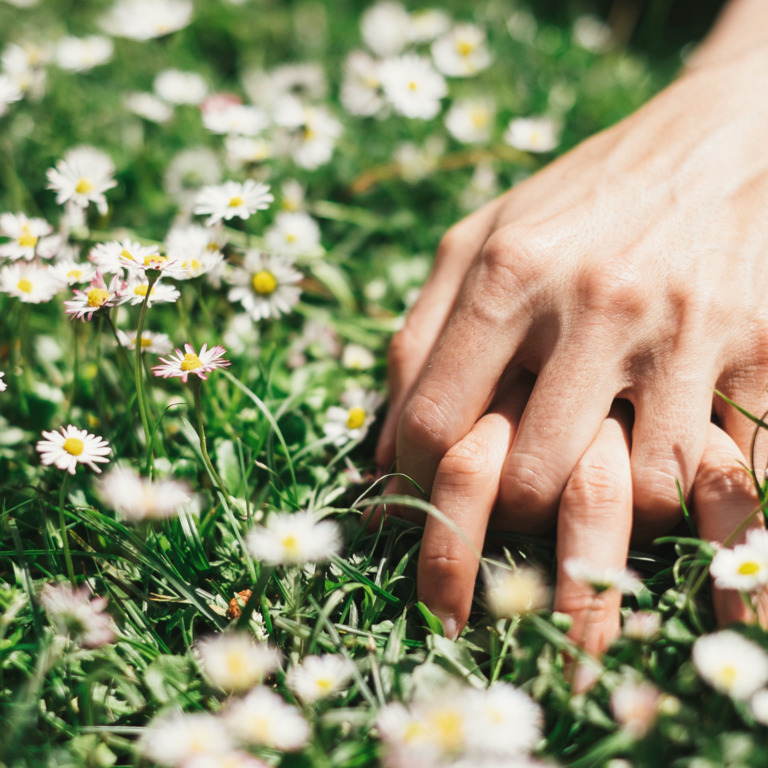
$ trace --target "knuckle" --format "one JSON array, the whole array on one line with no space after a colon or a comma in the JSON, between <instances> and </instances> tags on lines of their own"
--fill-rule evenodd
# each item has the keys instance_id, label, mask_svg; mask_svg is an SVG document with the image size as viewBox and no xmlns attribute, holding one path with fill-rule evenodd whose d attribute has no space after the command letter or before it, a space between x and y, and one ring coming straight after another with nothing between
<instances>
[{"instance_id":1,"label":"knuckle","mask_svg":"<svg viewBox=\"0 0 768 768\"><path fill-rule=\"evenodd\" d=\"M400 422L400 431L403 441L420 444L426 442L439 450L441 454L445 454L452 445L448 433L451 409L449 404L441 397L422 389L414 394L405 407Z\"/></svg>"},{"instance_id":2,"label":"knuckle","mask_svg":"<svg viewBox=\"0 0 768 768\"><path fill-rule=\"evenodd\" d=\"M548 464L541 460L531 460L521 457L515 457L504 469L503 482L505 499L510 503L518 505L527 510L546 510L555 505L562 489L549 472L544 469Z\"/></svg>"},{"instance_id":3,"label":"knuckle","mask_svg":"<svg viewBox=\"0 0 768 768\"><path fill-rule=\"evenodd\" d=\"M658 467L633 468L633 487L634 505L643 515L646 523L669 522L673 517L675 520L681 508L677 487L679 479L677 473ZM686 488L682 488L684 495Z\"/></svg>"},{"instance_id":4,"label":"knuckle","mask_svg":"<svg viewBox=\"0 0 768 768\"><path fill-rule=\"evenodd\" d=\"M597 516L603 514L614 515L616 509L626 502L630 490L627 481L616 470L604 465L592 464L580 464L574 471L566 485L562 499L564 505L570 505L578 509L582 509L591 516Z\"/></svg>"},{"instance_id":5,"label":"knuckle","mask_svg":"<svg viewBox=\"0 0 768 768\"><path fill-rule=\"evenodd\" d=\"M410 325L406 322L404 326L393 335L390 343L388 355L388 363L391 368L399 368L404 366L412 358L419 347L417 339Z\"/></svg>"},{"instance_id":6,"label":"knuckle","mask_svg":"<svg viewBox=\"0 0 768 768\"><path fill-rule=\"evenodd\" d=\"M429 573L429 579L434 583L442 583L461 575L466 567L465 562L446 547L423 546L419 558L419 573Z\"/></svg>"},{"instance_id":7,"label":"knuckle","mask_svg":"<svg viewBox=\"0 0 768 768\"><path fill-rule=\"evenodd\" d=\"M648 309L648 293L645 289L645 282L637 267L625 260L592 265L581 277L577 287L582 307L585 312L613 318L619 317L634 318L642 316Z\"/></svg>"},{"instance_id":8,"label":"knuckle","mask_svg":"<svg viewBox=\"0 0 768 768\"><path fill-rule=\"evenodd\" d=\"M734 497L754 496L755 492L752 480L746 469L735 463L729 466L719 466L702 463L696 476L695 481L698 495L715 499L727 499Z\"/></svg>"},{"instance_id":9,"label":"knuckle","mask_svg":"<svg viewBox=\"0 0 768 768\"><path fill-rule=\"evenodd\" d=\"M529 234L522 230L505 228L497 231L488 238L481 253L481 261L490 284L498 287L506 297L510 291L524 291L529 292L536 289L546 274L547 270L546 260Z\"/></svg>"},{"instance_id":10,"label":"knuckle","mask_svg":"<svg viewBox=\"0 0 768 768\"><path fill-rule=\"evenodd\" d=\"M486 481L491 474L489 463L488 451L479 440L471 434L451 447L444 456L439 466L438 473L438 481L448 482L453 481L464 485L469 481Z\"/></svg>"}]
</instances>

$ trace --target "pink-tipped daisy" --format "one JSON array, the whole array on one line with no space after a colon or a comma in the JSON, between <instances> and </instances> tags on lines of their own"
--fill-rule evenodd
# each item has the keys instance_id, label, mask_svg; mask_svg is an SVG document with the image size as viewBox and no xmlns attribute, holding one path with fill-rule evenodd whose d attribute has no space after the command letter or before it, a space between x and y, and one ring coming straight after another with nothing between
<instances>
[{"instance_id":1,"label":"pink-tipped daisy","mask_svg":"<svg viewBox=\"0 0 768 768\"><path fill-rule=\"evenodd\" d=\"M95 312L105 307L112 307L119 303L123 300L122 292L124 285L123 281L117 275L112 278L108 286L102 275L98 273L91 281L87 290L74 289L74 298L64 302L66 313L83 320L90 320Z\"/></svg>"},{"instance_id":2,"label":"pink-tipped daisy","mask_svg":"<svg viewBox=\"0 0 768 768\"><path fill-rule=\"evenodd\" d=\"M204 343L198 355L190 343L185 343L184 352L177 348L174 356L159 359L165 364L152 367L152 371L155 375L163 378L178 377L186 384L191 373L203 380L207 380L206 374L216 369L229 366L231 362L222 358L226 351L224 347L218 345L209 349Z\"/></svg>"},{"instance_id":3,"label":"pink-tipped daisy","mask_svg":"<svg viewBox=\"0 0 768 768\"><path fill-rule=\"evenodd\" d=\"M61 427L59 432L42 432L44 439L36 443L36 449L41 455L42 464L49 465L53 464L58 468L67 471L74 476L77 464L86 464L97 473L102 472L96 462L107 463L111 449L107 441L100 437L89 433L70 424L66 428Z\"/></svg>"}]
</instances>

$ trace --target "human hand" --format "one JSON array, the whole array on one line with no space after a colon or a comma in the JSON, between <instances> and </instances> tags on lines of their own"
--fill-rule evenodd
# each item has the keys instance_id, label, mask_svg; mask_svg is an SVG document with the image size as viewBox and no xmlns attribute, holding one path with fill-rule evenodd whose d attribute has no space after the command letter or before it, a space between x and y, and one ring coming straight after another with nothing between
<instances>
[{"instance_id":1,"label":"human hand","mask_svg":"<svg viewBox=\"0 0 768 768\"><path fill-rule=\"evenodd\" d=\"M768 70L768 48L763 48L689 73L629 119L589 140L519 186L455 226L442 241L432 273L403 330L394 338L390 355L391 404L376 458L387 467L396 455L398 471L410 476L429 494L442 463L490 407L506 371L516 364L538 375L494 489L500 508L515 510L515 527L523 532L542 532L552 527L563 490L578 463L600 431L616 397L629 399L635 410L630 464L635 533L648 537L669 529L680 516L676 480L688 496L707 441L714 386L748 409L759 412L768 375L768 311L761 292L768 272L768 218L768 157L763 144L768 131L768 101L754 99ZM745 454L752 434L750 421L715 402L725 431Z\"/></svg>"}]
</instances>

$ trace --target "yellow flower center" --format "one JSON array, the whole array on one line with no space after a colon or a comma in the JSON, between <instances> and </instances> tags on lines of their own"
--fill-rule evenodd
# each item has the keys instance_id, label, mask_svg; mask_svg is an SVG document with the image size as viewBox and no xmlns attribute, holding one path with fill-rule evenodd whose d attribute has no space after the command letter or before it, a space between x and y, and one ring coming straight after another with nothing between
<instances>
[{"instance_id":1,"label":"yellow flower center","mask_svg":"<svg viewBox=\"0 0 768 768\"><path fill-rule=\"evenodd\" d=\"M180 367L182 371L191 371L203 367L203 363L197 355L192 353L186 353L182 361Z\"/></svg>"},{"instance_id":2,"label":"yellow flower center","mask_svg":"<svg viewBox=\"0 0 768 768\"><path fill-rule=\"evenodd\" d=\"M128 250L124 248L120 251L120 256L126 259L133 261L135 261L133 254Z\"/></svg>"},{"instance_id":3,"label":"yellow flower center","mask_svg":"<svg viewBox=\"0 0 768 768\"><path fill-rule=\"evenodd\" d=\"M82 271L78 269L72 269L74 270L70 270L67 274L67 278L77 280L81 278L82 276Z\"/></svg>"},{"instance_id":4,"label":"yellow flower center","mask_svg":"<svg viewBox=\"0 0 768 768\"><path fill-rule=\"evenodd\" d=\"M725 665L717 673L716 678L722 688L728 690L732 687L737 675L737 670L735 666L731 665Z\"/></svg>"},{"instance_id":5,"label":"yellow flower center","mask_svg":"<svg viewBox=\"0 0 768 768\"><path fill-rule=\"evenodd\" d=\"M298 238L297 238L296 234L290 232L285 234L285 241L290 244L296 242Z\"/></svg>"},{"instance_id":6,"label":"yellow flower center","mask_svg":"<svg viewBox=\"0 0 768 768\"><path fill-rule=\"evenodd\" d=\"M84 449L84 442L78 438L72 437L68 437L64 442L62 448L68 453L73 456L78 456L82 454Z\"/></svg>"},{"instance_id":7,"label":"yellow flower center","mask_svg":"<svg viewBox=\"0 0 768 768\"><path fill-rule=\"evenodd\" d=\"M244 201L242 197L238 196L233 196L229 201L228 206L232 208L239 207L244 205Z\"/></svg>"},{"instance_id":8,"label":"yellow flower center","mask_svg":"<svg viewBox=\"0 0 768 768\"><path fill-rule=\"evenodd\" d=\"M86 194L94 190L94 186L90 180L82 176L78 181L75 187L75 191L79 194Z\"/></svg>"},{"instance_id":9,"label":"yellow flower center","mask_svg":"<svg viewBox=\"0 0 768 768\"><path fill-rule=\"evenodd\" d=\"M286 553L293 556L298 555L300 551L299 543L295 535L291 534L286 534L281 540L281 545Z\"/></svg>"},{"instance_id":10,"label":"yellow flower center","mask_svg":"<svg viewBox=\"0 0 768 768\"><path fill-rule=\"evenodd\" d=\"M408 88L412 91L416 91L418 88L418 83L414 81L410 81L408 85Z\"/></svg>"},{"instance_id":11,"label":"yellow flower center","mask_svg":"<svg viewBox=\"0 0 768 768\"><path fill-rule=\"evenodd\" d=\"M474 109L471 114L471 121L474 127L479 129L484 127L488 125L489 119L489 115L486 109Z\"/></svg>"},{"instance_id":12,"label":"yellow flower center","mask_svg":"<svg viewBox=\"0 0 768 768\"><path fill-rule=\"evenodd\" d=\"M17 288L18 290L28 294L32 293L34 287L32 282L25 278L23 278L17 282Z\"/></svg>"},{"instance_id":13,"label":"yellow flower center","mask_svg":"<svg viewBox=\"0 0 768 768\"><path fill-rule=\"evenodd\" d=\"M147 296L148 284L140 284L135 287L134 290L135 295L142 296ZM154 294L154 286L150 292L150 295Z\"/></svg>"},{"instance_id":14,"label":"yellow flower center","mask_svg":"<svg viewBox=\"0 0 768 768\"><path fill-rule=\"evenodd\" d=\"M741 575L753 575L761 570L760 564L754 561L746 561L741 563L737 569L737 572Z\"/></svg>"},{"instance_id":15,"label":"yellow flower center","mask_svg":"<svg viewBox=\"0 0 768 768\"><path fill-rule=\"evenodd\" d=\"M182 267L191 272L196 272L202 268L201 262L193 258L192 260L182 262Z\"/></svg>"},{"instance_id":16,"label":"yellow flower center","mask_svg":"<svg viewBox=\"0 0 768 768\"><path fill-rule=\"evenodd\" d=\"M270 295L276 290L277 284L276 279L272 273L266 270L262 270L254 275L252 279L252 284L255 291L261 295Z\"/></svg>"},{"instance_id":17,"label":"yellow flower center","mask_svg":"<svg viewBox=\"0 0 768 768\"><path fill-rule=\"evenodd\" d=\"M346 424L348 429L353 430L361 428L365 422L366 416L365 410L361 407L354 407L349 410Z\"/></svg>"},{"instance_id":18,"label":"yellow flower center","mask_svg":"<svg viewBox=\"0 0 768 768\"><path fill-rule=\"evenodd\" d=\"M234 653L230 652L226 657L225 663L227 671L233 676L240 677L247 671L247 665L242 653Z\"/></svg>"},{"instance_id":19,"label":"yellow flower center","mask_svg":"<svg viewBox=\"0 0 768 768\"><path fill-rule=\"evenodd\" d=\"M147 267L155 266L157 268L162 268L168 260L167 257L156 254L152 255L144 256L144 266Z\"/></svg>"},{"instance_id":20,"label":"yellow flower center","mask_svg":"<svg viewBox=\"0 0 768 768\"><path fill-rule=\"evenodd\" d=\"M100 307L109 299L109 291L102 289L96 288L88 291L87 296L88 307Z\"/></svg>"},{"instance_id":21,"label":"yellow flower center","mask_svg":"<svg viewBox=\"0 0 768 768\"><path fill-rule=\"evenodd\" d=\"M331 691L334 687L334 683L332 679L328 677L320 677L315 680L316 687L321 691L327 693Z\"/></svg>"},{"instance_id":22,"label":"yellow flower center","mask_svg":"<svg viewBox=\"0 0 768 768\"><path fill-rule=\"evenodd\" d=\"M32 234L28 225L23 225L20 236L18 240L20 246L25 247L34 248L38 241L38 237Z\"/></svg>"},{"instance_id":23,"label":"yellow flower center","mask_svg":"<svg viewBox=\"0 0 768 768\"><path fill-rule=\"evenodd\" d=\"M459 713L452 709L437 710L429 719L430 724L434 730L434 734L438 742L446 752L454 752L459 750L462 745L462 719Z\"/></svg>"},{"instance_id":24,"label":"yellow flower center","mask_svg":"<svg viewBox=\"0 0 768 768\"><path fill-rule=\"evenodd\" d=\"M142 335L141 341L140 344L141 348L145 348L151 346L152 342L152 339L148 337ZM134 346L135 344L135 338L134 340Z\"/></svg>"},{"instance_id":25,"label":"yellow flower center","mask_svg":"<svg viewBox=\"0 0 768 768\"><path fill-rule=\"evenodd\" d=\"M467 56L473 52L475 47L474 44L468 41L460 41L462 40L456 42L456 52L461 56Z\"/></svg>"}]
</instances>

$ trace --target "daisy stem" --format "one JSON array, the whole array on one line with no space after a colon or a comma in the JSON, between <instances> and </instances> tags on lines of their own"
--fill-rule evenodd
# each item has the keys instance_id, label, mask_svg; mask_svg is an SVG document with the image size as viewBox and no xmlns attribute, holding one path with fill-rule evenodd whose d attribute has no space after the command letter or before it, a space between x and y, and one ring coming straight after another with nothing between
<instances>
[{"instance_id":1,"label":"daisy stem","mask_svg":"<svg viewBox=\"0 0 768 768\"><path fill-rule=\"evenodd\" d=\"M207 469L218 487L219 492L223 495L225 499L229 498L224 485L208 454L203 422L202 408L201 403L201 387L202 381L196 376L192 382L192 387L194 395L198 435L200 440L201 454Z\"/></svg>"},{"instance_id":2,"label":"daisy stem","mask_svg":"<svg viewBox=\"0 0 768 768\"><path fill-rule=\"evenodd\" d=\"M153 287L159 277L159 272L151 270L147 272L147 290L141 306L136 337L134 373L138 404L140 412L147 450L151 456L152 446L149 415L144 395L141 356L142 352L142 334L150 295Z\"/></svg>"},{"instance_id":3,"label":"daisy stem","mask_svg":"<svg viewBox=\"0 0 768 768\"><path fill-rule=\"evenodd\" d=\"M120 354L128 369L131 370L132 366L125 347L120 340L114 321L109 311L104 315L116 341Z\"/></svg>"},{"instance_id":4,"label":"daisy stem","mask_svg":"<svg viewBox=\"0 0 768 768\"><path fill-rule=\"evenodd\" d=\"M64 512L64 505L69 478L69 474L65 474L60 489L58 510L59 512L59 523L62 537L63 549L67 572L70 581L73 588L77 587L68 539L68 534Z\"/></svg>"},{"instance_id":5,"label":"daisy stem","mask_svg":"<svg viewBox=\"0 0 768 768\"><path fill-rule=\"evenodd\" d=\"M508 652L516 629L519 623L519 619L510 619L505 630L502 645L494 666L490 682L494 683L499 679L503 666L504 660Z\"/></svg>"}]
</instances>

